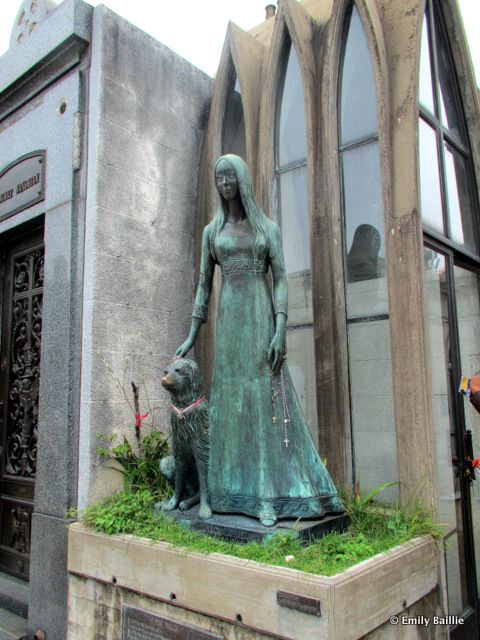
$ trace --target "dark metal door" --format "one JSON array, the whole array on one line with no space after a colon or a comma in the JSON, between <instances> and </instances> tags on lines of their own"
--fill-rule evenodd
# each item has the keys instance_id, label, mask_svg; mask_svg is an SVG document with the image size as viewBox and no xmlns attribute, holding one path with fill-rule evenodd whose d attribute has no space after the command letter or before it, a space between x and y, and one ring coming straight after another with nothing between
<instances>
[{"instance_id":1,"label":"dark metal door","mask_svg":"<svg viewBox=\"0 0 480 640\"><path fill-rule=\"evenodd\" d=\"M425 249L425 298L430 337L430 352L432 383L432 403L436 442L437 477L439 497L438 519L444 526L444 551L449 621L449 637L453 640L475 640L479 638L479 603L477 579L480 575L480 493L473 472L472 462L480 450L480 417L459 392L461 374L471 375L480 369L480 338L478 332L478 319L480 315L480 269L474 264L467 264L447 248L429 239Z\"/></svg>"},{"instance_id":2,"label":"dark metal door","mask_svg":"<svg viewBox=\"0 0 480 640\"><path fill-rule=\"evenodd\" d=\"M3 247L4 273L0 369L0 570L28 580L29 570L30 536L35 484L40 370L44 261L43 232L38 232L12 240Z\"/></svg>"}]
</instances>

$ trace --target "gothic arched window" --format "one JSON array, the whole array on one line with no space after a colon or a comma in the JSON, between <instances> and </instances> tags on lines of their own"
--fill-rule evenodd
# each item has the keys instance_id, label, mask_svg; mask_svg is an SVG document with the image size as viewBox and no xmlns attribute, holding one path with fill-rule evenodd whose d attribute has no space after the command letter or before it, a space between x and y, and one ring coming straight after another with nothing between
<instances>
[{"instance_id":1,"label":"gothic arched window","mask_svg":"<svg viewBox=\"0 0 480 640\"><path fill-rule=\"evenodd\" d=\"M339 102L339 145L342 176L346 296L350 397L354 475L363 492L386 482L397 480L397 465L390 339L383 201L377 116L377 100L373 66L365 30L357 8L354 4L347 20L342 62ZM395 491L391 489L378 497L388 500L394 497Z\"/></svg>"},{"instance_id":2,"label":"gothic arched window","mask_svg":"<svg viewBox=\"0 0 480 640\"><path fill-rule=\"evenodd\" d=\"M300 66L294 45L289 39L284 49L283 72L281 78L276 123L276 170L277 216L282 232L289 300L289 315L287 325L287 344L289 369L314 440L318 443L313 327L310 230L307 184L307 144L304 96Z\"/></svg>"}]
</instances>

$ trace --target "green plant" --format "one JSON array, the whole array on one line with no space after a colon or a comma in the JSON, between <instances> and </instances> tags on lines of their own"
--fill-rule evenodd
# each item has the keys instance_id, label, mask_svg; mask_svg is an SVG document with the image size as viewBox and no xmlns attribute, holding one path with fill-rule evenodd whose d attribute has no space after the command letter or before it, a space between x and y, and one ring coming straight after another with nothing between
<instances>
[{"instance_id":1,"label":"green plant","mask_svg":"<svg viewBox=\"0 0 480 640\"><path fill-rule=\"evenodd\" d=\"M378 488L373 495L359 496L345 493L344 499L351 522L347 532L333 532L321 539L306 543L292 535L278 532L263 544L254 543L238 544L220 540L193 532L165 515L154 515L152 508L158 497L150 490L116 494L100 504L89 507L82 516L86 525L102 532L131 534L157 541L161 540L182 548L203 553L216 552L278 566L286 566L311 573L329 576L344 570L364 560L415 537L427 534L437 537L441 535L440 527L433 520L430 513L418 506L405 510L397 506L389 508L374 504L373 499L383 489Z\"/></svg>"},{"instance_id":2,"label":"green plant","mask_svg":"<svg viewBox=\"0 0 480 640\"><path fill-rule=\"evenodd\" d=\"M142 432L146 425L145 421L148 416L152 416L150 427L154 427L153 411L150 407L148 412L142 415L139 406L139 388L132 380L131 384L134 398L134 405L131 404L126 393L124 386L115 378L123 392L134 416L134 432L136 443L135 449L125 435L121 444L115 444L115 434L108 437L100 434L99 439L105 443L97 448L97 454L102 463L107 464L124 475L126 488L134 492L150 489L157 497L167 497L170 492L170 485L166 479L160 471L160 460L168 454L168 440L161 432L153 430L145 436Z\"/></svg>"},{"instance_id":3,"label":"green plant","mask_svg":"<svg viewBox=\"0 0 480 640\"><path fill-rule=\"evenodd\" d=\"M122 533L134 533L145 519L151 507L153 495L151 491L145 489L134 492L129 492L119 493L99 504L93 506L86 509L83 515L83 520L87 526L92 526L97 529L109 534Z\"/></svg>"},{"instance_id":4,"label":"green plant","mask_svg":"<svg viewBox=\"0 0 480 640\"><path fill-rule=\"evenodd\" d=\"M365 494L361 494L357 483L354 491L342 491L342 498L351 524L357 531L372 534L382 535L386 534L405 539L428 534L438 538L442 536L442 529L440 524L436 522L432 512L427 510L413 497L404 506L397 503L393 505L386 505L375 502L375 498L383 491L398 484L397 482L387 482L373 489Z\"/></svg>"},{"instance_id":5,"label":"green plant","mask_svg":"<svg viewBox=\"0 0 480 640\"><path fill-rule=\"evenodd\" d=\"M374 503L374 499L383 491L390 487L394 486L399 483L391 482L387 482L373 489L365 494L361 494L358 482L355 487L349 490L345 490L341 491L341 496L351 523L358 531L369 530L377 524L381 529L384 524L384 514L380 512L380 507Z\"/></svg>"},{"instance_id":6,"label":"green plant","mask_svg":"<svg viewBox=\"0 0 480 640\"><path fill-rule=\"evenodd\" d=\"M71 506L66 510L64 518L68 521L69 520L77 520L79 516L78 508L76 507Z\"/></svg>"},{"instance_id":7,"label":"green plant","mask_svg":"<svg viewBox=\"0 0 480 640\"><path fill-rule=\"evenodd\" d=\"M170 489L168 482L160 471L160 460L168 454L168 442L161 432L154 431L142 438L142 448L136 453L125 436L121 444L113 446L114 436L109 438L106 447L97 447L97 453L101 461L105 463L112 462L120 466L110 465L124 475L126 485L134 491L150 488L156 493L167 495Z\"/></svg>"}]
</instances>

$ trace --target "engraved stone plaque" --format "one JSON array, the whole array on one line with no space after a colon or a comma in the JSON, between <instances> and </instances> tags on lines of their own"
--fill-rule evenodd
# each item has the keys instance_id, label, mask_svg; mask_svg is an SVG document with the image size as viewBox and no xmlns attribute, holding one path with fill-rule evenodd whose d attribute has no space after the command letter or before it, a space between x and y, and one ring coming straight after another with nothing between
<instances>
[{"instance_id":1,"label":"engraved stone plaque","mask_svg":"<svg viewBox=\"0 0 480 640\"><path fill-rule=\"evenodd\" d=\"M223 636L218 635L189 624L179 622L163 617L158 616L144 610L128 606L123 606L122 640L223 640Z\"/></svg>"},{"instance_id":2,"label":"engraved stone plaque","mask_svg":"<svg viewBox=\"0 0 480 640\"><path fill-rule=\"evenodd\" d=\"M280 606L305 613L310 615L321 616L321 602L317 599L283 591L277 591L277 602Z\"/></svg>"},{"instance_id":3,"label":"engraved stone plaque","mask_svg":"<svg viewBox=\"0 0 480 640\"><path fill-rule=\"evenodd\" d=\"M0 172L0 220L8 217L43 200L45 196L45 152L37 151L21 157L9 165Z\"/></svg>"}]
</instances>

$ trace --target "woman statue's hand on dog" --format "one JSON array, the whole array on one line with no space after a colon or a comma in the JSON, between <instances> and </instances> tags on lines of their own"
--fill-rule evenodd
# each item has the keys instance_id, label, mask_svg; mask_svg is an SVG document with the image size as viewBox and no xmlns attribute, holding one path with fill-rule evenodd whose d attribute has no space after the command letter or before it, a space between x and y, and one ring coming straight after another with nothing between
<instances>
[{"instance_id":1,"label":"woman statue's hand on dog","mask_svg":"<svg viewBox=\"0 0 480 640\"><path fill-rule=\"evenodd\" d=\"M175 357L181 358L185 356L193 347L193 344L190 338L187 338L180 346L175 352Z\"/></svg>"},{"instance_id":2,"label":"woman statue's hand on dog","mask_svg":"<svg viewBox=\"0 0 480 640\"><path fill-rule=\"evenodd\" d=\"M175 353L175 357L183 357L192 349L194 345L199 331L202 323L200 319L193 317L190 332L188 337L177 349Z\"/></svg>"}]
</instances>

